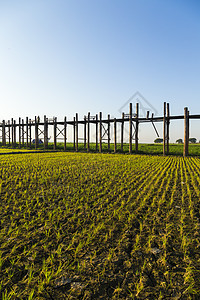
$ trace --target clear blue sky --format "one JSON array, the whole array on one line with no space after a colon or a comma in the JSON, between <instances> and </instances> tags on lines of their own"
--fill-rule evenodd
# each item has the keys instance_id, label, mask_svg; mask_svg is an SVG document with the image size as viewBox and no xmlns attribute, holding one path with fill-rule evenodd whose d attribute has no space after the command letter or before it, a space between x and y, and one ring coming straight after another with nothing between
<instances>
[{"instance_id":1,"label":"clear blue sky","mask_svg":"<svg viewBox=\"0 0 200 300\"><path fill-rule=\"evenodd\" d=\"M119 108L138 90L158 111L158 115L162 113L163 101L170 102L172 114L182 114L184 106L189 106L191 113L200 113L200 1L192 0L92 0L0 0L0 7L0 120L28 116L32 118L36 115L56 116L61 120L65 115L70 119L78 112L81 119L89 110L92 115L102 111L105 116L109 113L114 116L119 116ZM149 141L155 138L154 130L145 129L141 134L143 140ZM182 137L182 126L177 123L172 133L172 138ZM200 132L194 130L196 126L192 126L192 133L200 140ZM200 122L195 124L200 128Z\"/></svg>"}]
</instances>

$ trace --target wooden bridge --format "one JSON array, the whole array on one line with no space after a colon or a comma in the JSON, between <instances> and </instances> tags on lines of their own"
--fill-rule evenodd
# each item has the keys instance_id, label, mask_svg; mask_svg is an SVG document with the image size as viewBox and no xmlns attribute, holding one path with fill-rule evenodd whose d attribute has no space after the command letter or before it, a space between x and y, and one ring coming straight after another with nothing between
<instances>
[{"instance_id":1,"label":"wooden bridge","mask_svg":"<svg viewBox=\"0 0 200 300\"><path fill-rule=\"evenodd\" d=\"M12 119L8 121L3 120L0 126L2 146L10 146L13 148L25 146L29 149L32 145L32 141L34 140L35 149L37 149L39 145L39 140L43 139L44 150L48 149L49 131L50 126L53 127L53 145L55 151L57 147L57 141L61 138L64 142L64 150L66 150L67 140L67 130L68 126L73 126L73 146L75 151L79 151L79 142L80 138L79 133L80 124L84 126L84 137L82 138L84 145L84 150L90 151L91 125L95 124L96 151L102 152L102 143L106 138L108 145L108 151L110 150L111 132L110 128L113 123L113 128L114 152L117 152L117 127L120 128L120 136L121 152L123 152L124 144L124 127L125 123L129 123L129 153L133 153L133 140L135 145L135 153L138 153L138 144L139 138L138 136L140 124L148 122L152 124L158 136L158 134L155 123L159 122L163 122L163 155L169 154L170 120L184 120L184 148L183 155L186 156L189 154L189 120L196 119L200 119L200 115L190 115L188 108L184 108L184 115L172 116L170 114L169 103L164 102L163 116L157 117L147 111L147 114L145 118L139 116L139 103L136 104L136 111L133 113L132 103L129 104L129 114L122 113L121 118L110 118L109 114L106 120L102 118L102 112L91 117L90 113L81 120L78 119L78 112L71 122L65 116L63 121L58 121L56 117L49 119L45 116L42 122L38 116L33 121L26 116L26 120L19 118L18 122Z\"/></svg>"}]
</instances>

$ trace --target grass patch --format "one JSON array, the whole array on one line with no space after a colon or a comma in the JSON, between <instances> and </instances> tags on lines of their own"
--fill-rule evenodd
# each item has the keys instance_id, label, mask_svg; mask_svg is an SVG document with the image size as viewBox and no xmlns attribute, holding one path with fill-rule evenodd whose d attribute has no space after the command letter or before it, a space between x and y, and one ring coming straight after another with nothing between
<instances>
[{"instance_id":1,"label":"grass patch","mask_svg":"<svg viewBox=\"0 0 200 300\"><path fill-rule=\"evenodd\" d=\"M139 144L138 149L138 154L155 155L162 155L163 153L163 145L161 144ZM20 149L19 150L19 145L17 143L15 148L11 148L9 145L2 147L1 142L0 145L0 153L5 151L6 152L28 151L30 150L35 151L35 145L33 144L27 148L26 145L20 147ZM182 156L183 154L183 145L179 144L170 144L169 149L169 155ZM190 144L189 147L189 156L200 156L200 144ZM114 144L110 143L110 148L108 151L108 147L107 143L102 143L102 153L113 153L114 151ZM67 143L66 146L66 151L72 152L76 151L74 149L74 144L72 143ZM90 152L92 153L99 152L99 147L97 151L96 150L96 144L91 142L90 147ZM64 151L64 143L58 143L56 149L58 151ZM123 153L129 153L129 144L125 143L123 147ZM83 143L79 143L78 150L80 152L88 152L84 149L84 145ZM46 147L45 151L53 151L54 147L53 143L49 143L47 149ZM44 145L40 144L37 149L37 151L43 151L44 149ZM117 143L117 153L122 153L121 150L121 145ZM135 146L133 143L133 154L135 154Z\"/></svg>"},{"instance_id":2,"label":"grass patch","mask_svg":"<svg viewBox=\"0 0 200 300\"><path fill-rule=\"evenodd\" d=\"M1 198L0 219L0 294L2 299L168 299L198 299L200 295L200 254L199 250L200 244L200 202L200 159L195 157L188 158L135 155L110 155L75 153L35 153L35 154L0 156L0 194Z\"/></svg>"}]
</instances>

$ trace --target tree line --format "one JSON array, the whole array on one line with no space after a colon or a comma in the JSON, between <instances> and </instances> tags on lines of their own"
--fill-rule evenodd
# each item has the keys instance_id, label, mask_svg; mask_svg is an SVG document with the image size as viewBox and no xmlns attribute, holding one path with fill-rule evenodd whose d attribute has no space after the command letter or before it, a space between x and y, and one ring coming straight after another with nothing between
<instances>
[{"instance_id":1,"label":"tree line","mask_svg":"<svg viewBox=\"0 0 200 300\"><path fill-rule=\"evenodd\" d=\"M194 144L198 143L197 142L197 139L195 138L189 138L189 143ZM162 138L158 138L154 140L154 143L163 143L163 139ZM178 144L183 144L183 139L179 138L181 139L177 139L176 142ZM199 142L200 144L200 141Z\"/></svg>"}]
</instances>

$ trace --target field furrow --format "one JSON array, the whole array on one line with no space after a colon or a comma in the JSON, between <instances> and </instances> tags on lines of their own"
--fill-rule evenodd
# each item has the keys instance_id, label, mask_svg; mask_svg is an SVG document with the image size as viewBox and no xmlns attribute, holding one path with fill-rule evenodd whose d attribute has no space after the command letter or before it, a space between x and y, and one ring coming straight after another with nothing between
<instances>
[{"instance_id":1,"label":"field furrow","mask_svg":"<svg viewBox=\"0 0 200 300\"><path fill-rule=\"evenodd\" d=\"M0 196L1 200L0 215L0 299L146 299L198 299L200 292L200 222L199 205L200 187L199 158L164 157L154 156L71 153L33 153L35 154L1 155L0 166Z\"/></svg>"}]
</instances>

